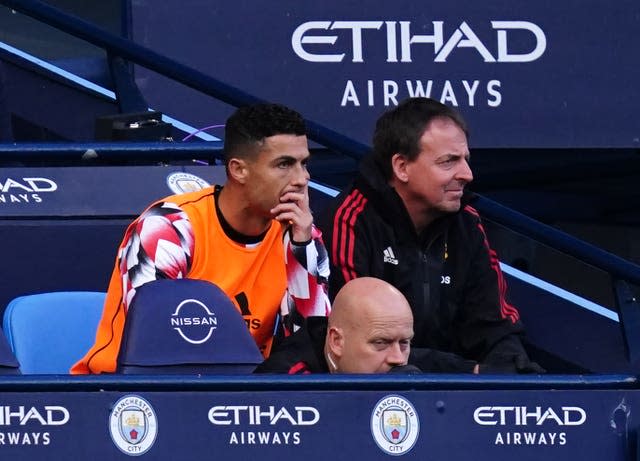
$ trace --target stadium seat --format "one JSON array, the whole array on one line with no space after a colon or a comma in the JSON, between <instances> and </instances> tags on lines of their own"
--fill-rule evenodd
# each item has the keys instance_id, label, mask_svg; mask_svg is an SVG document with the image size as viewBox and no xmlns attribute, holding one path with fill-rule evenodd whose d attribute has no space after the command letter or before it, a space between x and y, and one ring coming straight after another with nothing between
<instances>
[{"instance_id":1,"label":"stadium seat","mask_svg":"<svg viewBox=\"0 0 640 461\"><path fill-rule=\"evenodd\" d=\"M0 375L15 374L19 374L19 365L9 345L3 332L0 331Z\"/></svg>"},{"instance_id":2,"label":"stadium seat","mask_svg":"<svg viewBox=\"0 0 640 461\"><path fill-rule=\"evenodd\" d=\"M138 289L129 309L118 361L118 372L128 374L234 374L251 373L263 358L242 317L233 303L219 287L206 281L186 279L173 280L160 280L145 284Z\"/></svg>"},{"instance_id":3,"label":"stadium seat","mask_svg":"<svg viewBox=\"0 0 640 461\"><path fill-rule=\"evenodd\" d=\"M79 292L52 292L22 296L12 300L5 310L3 318L3 327L7 340L19 363L21 374L68 374L71 366L88 350L95 340L95 334L104 303L105 293L99 292Z\"/></svg>"}]
</instances>

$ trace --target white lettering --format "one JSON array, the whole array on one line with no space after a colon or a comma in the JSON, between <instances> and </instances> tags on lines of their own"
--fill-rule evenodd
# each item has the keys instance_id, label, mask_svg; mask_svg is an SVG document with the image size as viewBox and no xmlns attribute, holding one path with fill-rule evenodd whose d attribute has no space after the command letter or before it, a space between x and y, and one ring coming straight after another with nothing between
<instances>
[{"instance_id":1,"label":"white lettering","mask_svg":"<svg viewBox=\"0 0 640 461\"><path fill-rule=\"evenodd\" d=\"M479 85L480 82L478 80L474 80L473 85L474 86L469 86L469 84L466 80L462 80L463 87L464 87L467 93L468 97L468 103L469 107L474 107L475 103L474 100L475 94Z\"/></svg>"},{"instance_id":2,"label":"white lettering","mask_svg":"<svg viewBox=\"0 0 640 461\"><path fill-rule=\"evenodd\" d=\"M9 406L4 406L0 408L0 426L10 426L15 424L24 425L35 421L42 425L64 425L69 421L70 415L66 408L59 406L44 406L44 414L35 407L31 407L25 412L25 406L19 406L15 409Z\"/></svg>"},{"instance_id":3,"label":"white lettering","mask_svg":"<svg viewBox=\"0 0 640 461\"><path fill-rule=\"evenodd\" d=\"M447 103L456 106L467 104L471 107L484 103L489 107L495 107L500 105L502 101L500 91L501 82L497 80L491 80L481 87L482 82L478 80L469 81L465 80L458 81L446 80L440 82L432 80L407 80L403 81L385 80L378 82L371 80L366 80L360 84L352 80L347 80L340 104L342 108L346 106L360 107L361 103L359 94L366 98L366 104L370 107L375 106L375 101L380 101L386 107L393 105L397 105L399 100L408 97L432 97L438 99L443 103Z\"/></svg>"},{"instance_id":4,"label":"white lettering","mask_svg":"<svg viewBox=\"0 0 640 461\"><path fill-rule=\"evenodd\" d=\"M353 55L352 62L363 62L362 47L362 29L372 29L379 30L383 23L380 21L335 21L331 27L331 29L352 29L352 47Z\"/></svg>"},{"instance_id":5,"label":"white lettering","mask_svg":"<svg viewBox=\"0 0 640 461\"><path fill-rule=\"evenodd\" d=\"M348 79L345 89L341 103L342 107L346 106L348 102L352 102L354 106L359 107L360 105L354 85L352 81Z\"/></svg>"},{"instance_id":6,"label":"white lettering","mask_svg":"<svg viewBox=\"0 0 640 461\"><path fill-rule=\"evenodd\" d=\"M522 445L526 446L537 445L566 445L566 433L562 432L558 433L552 432L508 432L500 433L500 432L496 434L494 442L495 445Z\"/></svg>"},{"instance_id":7,"label":"white lettering","mask_svg":"<svg viewBox=\"0 0 640 461\"><path fill-rule=\"evenodd\" d=\"M446 62L447 58L454 48L475 48L482 57L485 62L495 62L495 59L465 21L460 26L445 44L443 48L439 51L434 59L434 62Z\"/></svg>"},{"instance_id":8,"label":"white lettering","mask_svg":"<svg viewBox=\"0 0 640 461\"><path fill-rule=\"evenodd\" d=\"M386 21L387 37L387 62L397 62L397 55L396 32L396 21Z\"/></svg>"},{"instance_id":9,"label":"white lettering","mask_svg":"<svg viewBox=\"0 0 640 461\"><path fill-rule=\"evenodd\" d=\"M563 417L564 425L575 426L582 425L586 420L586 412L582 408L578 407L562 407L563 413Z\"/></svg>"},{"instance_id":10,"label":"white lettering","mask_svg":"<svg viewBox=\"0 0 640 461\"><path fill-rule=\"evenodd\" d=\"M50 434L47 432L0 432L0 445L50 445Z\"/></svg>"},{"instance_id":11,"label":"white lettering","mask_svg":"<svg viewBox=\"0 0 640 461\"><path fill-rule=\"evenodd\" d=\"M23 178L25 182L29 184L34 192L52 192L57 190L57 184L53 181L46 178L41 178L35 177L33 178ZM40 185L43 183L46 185L44 186Z\"/></svg>"},{"instance_id":12,"label":"white lettering","mask_svg":"<svg viewBox=\"0 0 640 461\"><path fill-rule=\"evenodd\" d=\"M449 80L446 80L444 85L440 99L440 102L444 104L448 102L452 104L453 106L457 107L458 105L457 100L453 91L453 89Z\"/></svg>"},{"instance_id":13,"label":"white lettering","mask_svg":"<svg viewBox=\"0 0 640 461\"><path fill-rule=\"evenodd\" d=\"M536 60L542 56L545 52L547 43L545 34L541 28L535 24L525 21L491 21L492 27L497 30L498 58L498 62L531 62ZM536 46L531 52L524 54L510 54L508 51L507 34L506 30L527 30L534 34L536 41Z\"/></svg>"},{"instance_id":14,"label":"white lettering","mask_svg":"<svg viewBox=\"0 0 640 461\"><path fill-rule=\"evenodd\" d=\"M341 62L346 54L327 54L323 55L310 53L305 50L302 45L305 44L328 45L334 45L338 37L336 36L305 36L306 32L315 29L327 30L330 26L332 22L324 21L313 21L304 23L297 27L292 36L292 46L295 53L304 60L311 62Z\"/></svg>"},{"instance_id":15,"label":"white lettering","mask_svg":"<svg viewBox=\"0 0 640 461\"><path fill-rule=\"evenodd\" d=\"M435 52L438 52L442 46L444 40L443 35L443 21L432 21L434 31L433 35L418 35L411 37L410 34L410 22L406 21L400 21L401 33L401 62L412 62L411 55L411 45L415 43L433 43Z\"/></svg>"},{"instance_id":16,"label":"white lettering","mask_svg":"<svg viewBox=\"0 0 640 461\"><path fill-rule=\"evenodd\" d=\"M291 41L292 49L299 58L309 62L324 62L331 63L342 62L347 54L351 55L352 62L357 63L365 62L365 56L367 49L364 31L369 30L376 34L382 28L386 41L386 62L393 63L398 62L398 47L400 52L400 63L413 62L412 53L412 46L427 44L433 46L433 62L445 62L457 48L473 48L484 62L491 63L495 62L518 63L537 61L545 52L547 47L547 40L544 31L537 25L528 21L490 21L491 27L495 32L495 40L488 46L478 36L466 21L462 21L450 36L445 40L443 21L431 21L431 34L411 35L412 26L422 31L427 29L427 24L414 24L408 21L310 21L299 25L292 34ZM509 33L525 32L532 35L535 42L530 50L519 53L509 51ZM350 48L347 40L340 40L340 32L325 36L321 32L350 30ZM497 51L497 59L489 50L490 48Z\"/></svg>"},{"instance_id":17,"label":"white lettering","mask_svg":"<svg viewBox=\"0 0 640 461\"><path fill-rule=\"evenodd\" d=\"M431 97L431 92L433 84L432 80L427 80L426 91L424 88L421 81L415 81L415 88L412 81L406 80L407 88L408 93L411 98L418 97Z\"/></svg>"},{"instance_id":18,"label":"white lettering","mask_svg":"<svg viewBox=\"0 0 640 461\"><path fill-rule=\"evenodd\" d=\"M271 432L263 431L253 432L249 431L245 432L234 432L231 433L229 441L229 445L300 445L300 432Z\"/></svg>"},{"instance_id":19,"label":"white lettering","mask_svg":"<svg viewBox=\"0 0 640 461\"><path fill-rule=\"evenodd\" d=\"M15 179L8 178L2 187L2 192L8 192L12 188L17 188L25 190L27 192L33 192L33 190L26 186L14 180Z\"/></svg>"},{"instance_id":20,"label":"white lettering","mask_svg":"<svg viewBox=\"0 0 640 461\"><path fill-rule=\"evenodd\" d=\"M500 88L501 82L497 80L491 80L487 86L487 91L494 99L489 99L487 103L491 107L496 107L500 106L502 99L501 93L495 88Z\"/></svg>"},{"instance_id":21,"label":"white lettering","mask_svg":"<svg viewBox=\"0 0 640 461\"><path fill-rule=\"evenodd\" d=\"M260 425L265 424L274 425L284 420L290 424L296 426L308 426L316 424L320 418L320 413L316 408L304 406L295 406L293 414L284 406L277 409L273 406L264 407L258 406L213 406L208 413L208 418L211 423L215 425L240 425L244 424L253 425Z\"/></svg>"},{"instance_id":22,"label":"white lettering","mask_svg":"<svg viewBox=\"0 0 640 461\"><path fill-rule=\"evenodd\" d=\"M385 80L383 83L384 93L383 91L384 97L384 106L388 106L391 104L398 105L397 94L398 96L398 86L396 82L389 80Z\"/></svg>"},{"instance_id":23,"label":"white lettering","mask_svg":"<svg viewBox=\"0 0 640 461\"><path fill-rule=\"evenodd\" d=\"M171 317L171 326L193 326L206 325L213 326L217 325L217 318L213 317Z\"/></svg>"},{"instance_id":24,"label":"white lettering","mask_svg":"<svg viewBox=\"0 0 640 461\"><path fill-rule=\"evenodd\" d=\"M531 410L526 407L521 406L517 407L511 406L483 406L475 409L474 414L474 421L480 425L498 425L502 426L509 425L523 426L534 425L540 426L544 424L553 424L559 426L573 426L582 425L586 420L586 413L582 408L565 406L561 407L562 412L557 412L551 407L544 409L538 406Z\"/></svg>"}]
</instances>

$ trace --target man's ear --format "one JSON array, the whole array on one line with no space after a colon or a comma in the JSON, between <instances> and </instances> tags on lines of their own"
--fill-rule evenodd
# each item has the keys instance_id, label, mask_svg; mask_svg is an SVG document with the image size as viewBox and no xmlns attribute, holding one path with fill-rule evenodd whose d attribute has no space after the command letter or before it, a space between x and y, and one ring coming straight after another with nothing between
<instances>
[{"instance_id":1,"label":"man's ear","mask_svg":"<svg viewBox=\"0 0 640 461\"><path fill-rule=\"evenodd\" d=\"M344 346L344 337L341 329L331 325L327 331L326 341L328 350L335 358L341 358Z\"/></svg>"},{"instance_id":2,"label":"man's ear","mask_svg":"<svg viewBox=\"0 0 640 461\"><path fill-rule=\"evenodd\" d=\"M402 154L397 153L392 156L391 161L392 172L394 177L399 181L403 183L408 182L409 175L407 169L409 162L406 156Z\"/></svg>"},{"instance_id":3,"label":"man's ear","mask_svg":"<svg viewBox=\"0 0 640 461\"><path fill-rule=\"evenodd\" d=\"M246 162L244 159L235 158L231 158L227 164L228 176L238 183L244 184L247 182L248 174L248 170Z\"/></svg>"}]
</instances>

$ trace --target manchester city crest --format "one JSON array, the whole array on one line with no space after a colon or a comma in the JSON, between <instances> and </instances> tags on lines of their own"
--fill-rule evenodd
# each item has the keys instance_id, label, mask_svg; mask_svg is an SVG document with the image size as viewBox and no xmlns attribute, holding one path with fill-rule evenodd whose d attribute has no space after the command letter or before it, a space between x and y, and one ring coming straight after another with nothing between
<instances>
[{"instance_id":1,"label":"manchester city crest","mask_svg":"<svg viewBox=\"0 0 640 461\"><path fill-rule=\"evenodd\" d=\"M403 410L393 409L391 410L384 410L380 419L379 422L381 426L381 431L388 442L397 445L404 441L410 430L410 423L405 412Z\"/></svg>"},{"instance_id":2,"label":"manchester city crest","mask_svg":"<svg viewBox=\"0 0 640 461\"><path fill-rule=\"evenodd\" d=\"M398 456L408 453L413 447L418 438L419 430L419 422L416 410L410 402L404 398L398 395L388 395L380 400L376 405L371 416L371 429L373 437L380 449L391 455Z\"/></svg>"},{"instance_id":3,"label":"manchester city crest","mask_svg":"<svg viewBox=\"0 0 640 461\"><path fill-rule=\"evenodd\" d=\"M184 172L174 172L169 175L166 180L168 186L175 194L179 194L198 191L204 188L209 187L209 183L203 179L195 175Z\"/></svg>"},{"instance_id":4,"label":"manchester city crest","mask_svg":"<svg viewBox=\"0 0 640 461\"><path fill-rule=\"evenodd\" d=\"M131 456L138 456L143 454L151 448L155 441L157 434L157 420L155 412L149 403L141 397L136 395L129 395L123 397L116 402L110 414L109 425L111 437L115 445L124 453Z\"/></svg>"}]
</instances>

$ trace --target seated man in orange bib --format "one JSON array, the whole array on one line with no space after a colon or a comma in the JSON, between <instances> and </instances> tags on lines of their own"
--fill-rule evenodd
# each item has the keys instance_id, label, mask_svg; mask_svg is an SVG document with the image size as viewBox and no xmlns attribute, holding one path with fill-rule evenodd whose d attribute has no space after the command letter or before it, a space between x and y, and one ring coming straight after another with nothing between
<instances>
[{"instance_id":1,"label":"seated man in orange bib","mask_svg":"<svg viewBox=\"0 0 640 461\"><path fill-rule=\"evenodd\" d=\"M119 249L95 343L83 358L71 368L73 374L115 372L128 307L138 288L148 282L163 278L187 278L207 280L219 286L235 303L265 358L269 354L278 315L282 318L285 335L297 328L307 316L327 316L331 308L324 288L328 277L327 254L309 208L307 163L310 156L304 121L297 112L276 103L239 108L226 122L224 143L227 183L195 192L171 196L153 204L129 226Z\"/></svg>"}]
</instances>

